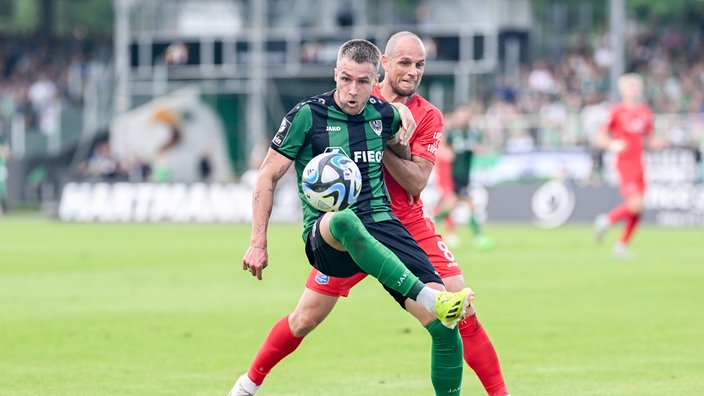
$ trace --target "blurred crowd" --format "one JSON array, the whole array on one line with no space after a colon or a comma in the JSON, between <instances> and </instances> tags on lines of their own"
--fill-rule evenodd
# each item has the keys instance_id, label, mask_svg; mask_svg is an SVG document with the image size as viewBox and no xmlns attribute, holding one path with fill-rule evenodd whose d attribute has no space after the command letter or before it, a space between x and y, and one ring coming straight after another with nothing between
<instances>
[{"instance_id":1,"label":"blurred crowd","mask_svg":"<svg viewBox=\"0 0 704 396\"><path fill-rule=\"evenodd\" d=\"M609 35L605 34L592 43L582 36L577 38L559 59L538 59L520 68L516 76L498 76L484 97L478 98L476 106L484 116L484 126L488 139L496 149L530 150L534 147L579 146L588 144L608 111L610 101L609 70L613 57L609 45ZM642 27L629 29L626 44L626 71L640 73L646 81L647 100L656 115L655 131L674 145L701 149L704 145L704 32L701 27L665 25L651 28Z\"/></svg>"},{"instance_id":2,"label":"blurred crowd","mask_svg":"<svg viewBox=\"0 0 704 396\"><path fill-rule=\"evenodd\" d=\"M90 40L83 39L80 31L70 38L43 36L28 37L0 34L0 136L6 135L13 120L17 115L22 118L28 130L37 130L49 136L58 132L62 105L82 105L85 84L90 74L109 65L112 52L110 41Z\"/></svg>"},{"instance_id":3,"label":"blurred crowd","mask_svg":"<svg viewBox=\"0 0 704 396\"><path fill-rule=\"evenodd\" d=\"M521 66L514 74L498 73L481 80L489 81L473 100L472 106L476 126L484 130L487 147L497 152L520 151L560 147L586 147L607 113L610 101L609 70L613 57L609 45L608 33L592 37L574 36L560 55L535 60ZM17 116L21 117L30 130L37 130L49 135L56 132L62 105L82 105L86 81L94 70L108 68L112 55L111 41L85 40L75 35L69 38L0 36L0 144L6 141L10 125ZM646 82L648 101L656 115L656 132L674 144L701 150L704 146L704 28L698 25L653 23L648 25L630 24L626 30L627 70L642 73Z\"/></svg>"}]
</instances>

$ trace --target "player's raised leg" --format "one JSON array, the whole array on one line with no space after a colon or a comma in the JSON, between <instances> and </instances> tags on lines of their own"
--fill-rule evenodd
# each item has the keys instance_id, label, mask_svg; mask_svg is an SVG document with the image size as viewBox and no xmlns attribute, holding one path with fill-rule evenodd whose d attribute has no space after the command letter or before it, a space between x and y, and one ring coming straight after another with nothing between
<instances>
[{"instance_id":1,"label":"player's raised leg","mask_svg":"<svg viewBox=\"0 0 704 396\"><path fill-rule=\"evenodd\" d=\"M414 275L395 254L371 235L356 215L351 210L347 209L333 213L326 213L321 219L319 228L322 238L332 247L338 250L346 250L358 266L366 273L376 278L385 286L417 302L430 312L435 314L444 325L450 328L454 328L465 313L466 309L473 297L472 290L466 288L455 293L435 290L427 286Z\"/></svg>"}]
</instances>

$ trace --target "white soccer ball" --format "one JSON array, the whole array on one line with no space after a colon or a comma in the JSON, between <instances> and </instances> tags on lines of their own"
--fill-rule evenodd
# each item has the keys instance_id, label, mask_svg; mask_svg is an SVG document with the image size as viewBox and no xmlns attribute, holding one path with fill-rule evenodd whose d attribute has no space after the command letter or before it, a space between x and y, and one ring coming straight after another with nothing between
<instances>
[{"instance_id":1,"label":"white soccer ball","mask_svg":"<svg viewBox=\"0 0 704 396\"><path fill-rule=\"evenodd\" d=\"M362 180L360 171L355 162L342 153L329 152L321 154L311 159L304 169L302 176L302 190L307 200L312 206L321 211L328 212L343 210L356 202L360 192Z\"/></svg>"}]
</instances>

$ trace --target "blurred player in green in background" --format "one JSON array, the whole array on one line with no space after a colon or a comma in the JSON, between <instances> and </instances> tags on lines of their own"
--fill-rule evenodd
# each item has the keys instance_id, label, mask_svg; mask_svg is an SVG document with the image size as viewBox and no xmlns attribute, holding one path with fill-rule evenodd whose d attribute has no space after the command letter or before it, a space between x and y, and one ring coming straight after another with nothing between
<instances>
[{"instance_id":1,"label":"blurred player in green in background","mask_svg":"<svg viewBox=\"0 0 704 396\"><path fill-rule=\"evenodd\" d=\"M483 234L481 226L477 217L474 202L470 193L472 165L475 152L479 149L483 139L483 132L472 125L471 120L474 110L471 105L459 105L446 120L446 127L438 149L437 161L435 166L438 186L440 191L440 200L436 206L435 217L437 223L444 222L446 233L445 238L449 245L454 246L458 245L460 241L456 231L456 225L452 216L454 210L463 203L467 205L470 211L469 224L473 235L475 248L481 251L485 251L494 247L494 243L491 238Z\"/></svg>"}]
</instances>

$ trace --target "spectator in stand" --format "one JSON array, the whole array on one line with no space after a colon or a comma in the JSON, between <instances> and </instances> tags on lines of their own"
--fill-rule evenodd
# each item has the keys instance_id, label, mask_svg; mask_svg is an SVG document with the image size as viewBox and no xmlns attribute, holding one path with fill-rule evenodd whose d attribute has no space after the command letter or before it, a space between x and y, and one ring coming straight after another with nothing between
<instances>
[{"instance_id":1,"label":"spectator in stand","mask_svg":"<svg viewBox=\"0 0 704 396\"><path fill-rule=\"evenodd\" d=\"M111 152L109 141L102 141L97 144L87 159L81 162L78 167L78 175L82 178L95 181L112 181L119 177L122 173L118 162L113 156Z\"/></svg>"}]
</instances>

